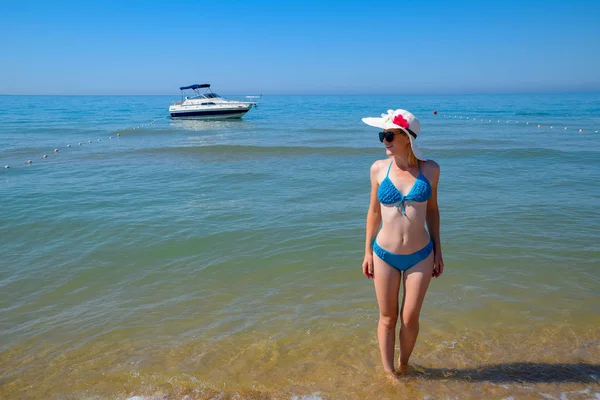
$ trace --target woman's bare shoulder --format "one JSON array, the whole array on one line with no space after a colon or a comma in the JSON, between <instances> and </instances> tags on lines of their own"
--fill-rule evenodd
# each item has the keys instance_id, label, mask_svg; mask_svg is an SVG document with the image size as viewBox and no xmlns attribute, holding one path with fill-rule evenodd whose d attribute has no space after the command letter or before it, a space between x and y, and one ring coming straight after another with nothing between
<instances>
[{"instance_id":1,"label":"woman's bare shoulder","mask_svg":"<svg viewBox=\"0 0 600 400\"><path fill-rule=\"evenodd\" d=\"M438 163L433 160L429 160L422 162L422 171L425 176L433 183L438 181L440 174L440 167Z\"/></svg>"},{"instance_id":2,"label":"woman's bare shoulder","mask_svg":"<svg viewBox=\"0 0 600 400\"><path fill-rule=\"evenodd\" d=\"M382 160L378 160L374 161L370 168L371 174L377 175L381 170L381 169L386 167L386 165L388 165L390 160L388 159L380 159Z\"/></svg>"},{"instance_id":3,"label":"woman's bare shoulder","mask_svg":"<svg viewBox=\"0 0 600 400\"><path fill-rule=\"evenodd\" d=\"M430 159L426 161L424 161L422 162L423 168L429 170L429 171L439 173L440 169L440 167L438 163L435 161Z\"/></svg>"}]
</instances>

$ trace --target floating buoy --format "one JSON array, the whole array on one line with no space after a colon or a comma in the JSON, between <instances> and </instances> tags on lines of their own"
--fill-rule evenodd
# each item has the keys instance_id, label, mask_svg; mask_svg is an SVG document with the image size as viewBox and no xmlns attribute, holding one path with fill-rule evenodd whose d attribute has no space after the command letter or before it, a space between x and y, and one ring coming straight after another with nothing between
<instances>
[{"instance_id":1,"label":"floating buoy","mask_svg":"<svg viewBox=\"0 0 600 400\"><path fill-rule=\"evenodd\" d=\"M583 132L583 130L581 129L579 129L579 132Z\"/></svg>"},{"instance_id":2,"label":"floating buoy","mask_svg":"<svg viewBox=\"0 0 600 400\"><path fill-rule=\"evenodd\" d=\"M69 148L72 146L69 144L66 146Z\"/></svg>"},{"instance_id":3,"label":"floating buoy","mask_svg":"<svg viewBox=\"0 0 600 400\"><path fill-rule=\"evenodd\" d=\"M120 136L120 133L118 133L117 136Z\"/></svg>"},{"instance_id":4,"label":"floating buoy","mask_svg":"<svg viewBox=\"0 0 600 400\"><path fill-rule=\"evenodd\" d=\"M437 115L437 110L434 110L433 113L435 115Z\"/></svg>"},{"instance_id":5,"label":"floating buoy","mask_svg":"<svg viewBox=\"0 0 600 400\"><path fill-rule=\"evenodd\" d=\"M100 140L102 139L98 139L98 142L102 141Z\"/></svg>"},{"instance_id":6,"label":"floating buoy","mask_svg":"<svg viewBox=\"0 0 600 400\"><path fill-rule=\"evenodd\" d=\"M54 149L54 151L55 153L59 151L58 149Z\"/></svg>"},{"instance_id":7,"label":"floating buoy","mask_svg":"<svg viewBox=\"0 0 600 400\"><path fill-rule=\"evenodd\" d=\"M87 142L91 144L93 142L90 140Z\"/></svg>"},{"instance_id":8,"label":"floating buoy","mask_svg":"<svg viewBox=\"0 0 600 400\"><path fill-rule=\"evenodd\" d=\"M79 142L80 147L83 143L81 142Z\"/></svg>"},{"instance_id":9,"label":"floating buoy","mask_svg":"<svg viewBox=\"0 0 600 400\"><path fill-rule=\"evenodd\" d=\"M32 160L29 160L25 163L29 164L32 164Z\"/></svg>"},{"instance_id":10,"label":"floating buoy","mask_svg":"<svg viewBox=\"0 0 600 400\"><path fill-rule=\"evenodd\" d=\"M47 157L47 155L43 155L43 157L41 158L46 159Z\"/></svg>"},{"instance_id":11,"label":"floating buoy","mask_svg":"<svg viewBox=\"0 0 600 400\"><path fill-rule=\"evenodd\" d=\"M112 139L114 137L110 136L109 139Z\"/></svg>"},{"instance_id":12,"label":"floating buoy","mask_svg":"<svg viewBox=\"0 0 600 400\"><path fill-rule=\"evenodd\" d=\"M9 169L11 167L9 165L5 165L4 167L5 169Z\"/></svg>"},{"instance_id":13,"label":"floating buoy","mask_svg":"<svg viewBox=\"0 0 600 400\"><path fill-rule=\"evenodd\" d=\"M541 125L536 126L539 128L541 128Z\"/></svg>"}]
</instances>

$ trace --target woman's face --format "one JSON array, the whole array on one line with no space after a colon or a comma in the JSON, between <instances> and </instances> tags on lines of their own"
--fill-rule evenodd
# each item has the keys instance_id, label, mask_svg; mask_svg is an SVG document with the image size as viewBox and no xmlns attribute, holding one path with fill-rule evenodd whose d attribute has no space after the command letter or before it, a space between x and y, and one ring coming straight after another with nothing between
<instances>
[{"instance_id":1,"label":"woman's face","mask_svg":"<svg viewBox=\"0 0 600 400\"><path fill-rule=\"evenodd\" d=\"M386 148L386 155L391 156L396 155L400 155L404 154L406 150L406 146L410 144L409 139L405 132L400 129L387 129L383 131L383 143ZM389 134L392 133L392 135Z\"/></svg>"}]
</instances>

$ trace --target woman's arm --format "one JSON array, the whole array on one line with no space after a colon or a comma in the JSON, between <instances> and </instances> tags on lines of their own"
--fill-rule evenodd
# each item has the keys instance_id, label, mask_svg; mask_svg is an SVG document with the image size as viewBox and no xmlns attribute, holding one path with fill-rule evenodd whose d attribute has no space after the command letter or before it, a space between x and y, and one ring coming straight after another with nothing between
<instances>
[{"instance_id":1,"label":"woman's arm","mask_svg":"<svg viewBox=\"0 0 600 400\"><path fill-rule=\"evenodd\" d=\"M433 277L439 277L443 273L444 265L441 246L440 235L440 216L437 198L437 191L440 174L440 166L434 161L430 159L427 163L430 171L428 179L430 181L432 192L427 204L426 221L428 231L434 244L434 266Z\"/></svg>"},{"instance_id":2,"label":"woman's arm","mask_svg":"<svg viewBox=\"0 0 600 400\"><path fill-rule=\"evenodd\" d=\"M379 184L377 181L377 177L381 163L374 162L370 169L370 180L371 184L370 203L367 214L366 223L365 253L365 257L363 263L363 274L368 278L373 278L373 254L372 243L378 231L381 221L381 210L379 201L377 195Z\"/></svg>"}]
</instances>

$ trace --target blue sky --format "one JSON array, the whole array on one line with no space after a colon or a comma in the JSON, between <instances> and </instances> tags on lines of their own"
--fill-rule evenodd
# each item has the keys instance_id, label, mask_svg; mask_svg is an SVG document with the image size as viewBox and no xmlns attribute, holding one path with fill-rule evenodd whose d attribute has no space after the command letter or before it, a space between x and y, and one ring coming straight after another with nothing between
<instances>
[{"instance_id":1,"label":"blue sky","mask_svg":"<svg viewBox=\"0 0 600 400\"><path fill-rule=\"evenodd\" d=\"M249 94L375 94L600 91L600 1L374 1L264 1L260 0L130 1L2 1L0 15L0 94L176 94L180 85L209 82L218 93Z\"/></svg>"}]
</instances>

